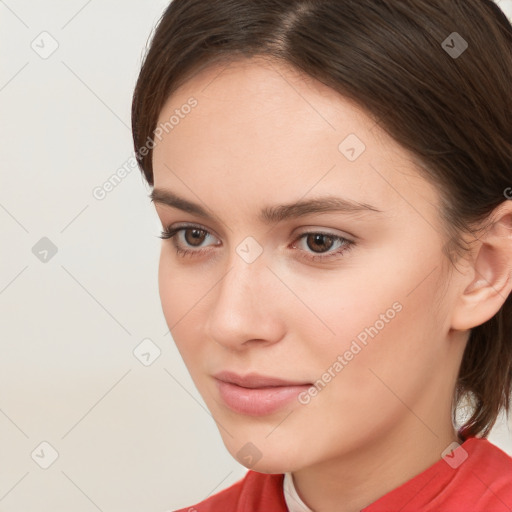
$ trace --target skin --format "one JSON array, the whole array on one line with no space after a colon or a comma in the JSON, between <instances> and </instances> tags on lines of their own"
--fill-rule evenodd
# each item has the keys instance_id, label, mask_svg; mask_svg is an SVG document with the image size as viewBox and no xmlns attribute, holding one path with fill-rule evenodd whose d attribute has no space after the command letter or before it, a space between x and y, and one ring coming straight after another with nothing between
<instances>
[{"instance_id":1,"label":"skin","mask_svg":"<svg viewBox=\"0 0 512 512\"><path fill-rule=\"evenodd\" d=\"M162 242L159 271L159 287L163 311L174 340L197 387L220 430L224 442L233 457L250 441L262 455L253 469L265 473L292 472L298 494L314 511L358 511L438 461L449 444L459 440L451 422L452 393L470 328L487 320L500 308L510 290L510 238L510 203L500 210L501 232L494 231L487 251L482 250L484 238L456 269L446 260L438 190L421 176L412 155L391 139L361 107L281 63L256 58L203 69L174 92L162 110L159 121L163 123L193 95L199 105L157 143L153 155L155 189L166 189L209 210L213 220L154 202L163 228L185 222L208 231L195 245L190 230ZM257 417L235 413L222 402L212 375L224 369L243 375L252 372L310 384L318 380L365 328L371 326L397 302L403 307L306 406L296 401L273 414ZM374 206L380 213L316 213L270 225L258 221L260 208L331 194ZM325 231L355 242L343 255L313 262L307 257L337 252L339 241L320 241L324 248L301 234ZM365 143L367 149L351 163L337 147L351 133ZM249 264L235 250L248 235L255 239L264 252ZM197 253L191 257L178 256L173 242Z\"/></svg>"}]
</instances>

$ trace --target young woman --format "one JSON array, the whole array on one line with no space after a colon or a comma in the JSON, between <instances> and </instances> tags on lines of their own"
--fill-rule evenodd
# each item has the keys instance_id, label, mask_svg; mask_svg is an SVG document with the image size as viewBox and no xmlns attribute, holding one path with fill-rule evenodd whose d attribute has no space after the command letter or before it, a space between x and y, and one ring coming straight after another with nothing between
<instances>
[{"instance_id":1,"label":"young woman","mask_svg":"<svg viewBox=\"0 0 512 512\"><path fill-rule=\"evenodd\" d=\"M158 24L135 87L132 116L135 150L164 230L159 269L160 294L165 318L190 374L217 424L228 451L249 470L242 480L184 511L199 512L512 511L512 458L485 439L501 410L510 408L512 357L512 27L500 9L488 0L173 0Z\"/></svg>"}]
</instances>

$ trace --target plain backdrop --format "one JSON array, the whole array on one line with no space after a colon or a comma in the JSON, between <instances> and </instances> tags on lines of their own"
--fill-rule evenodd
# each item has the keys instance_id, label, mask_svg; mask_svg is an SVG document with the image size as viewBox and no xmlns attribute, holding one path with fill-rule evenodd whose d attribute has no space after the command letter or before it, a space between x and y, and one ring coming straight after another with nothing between
<instances>
[{"instance_id":1,"label":"plain backdrop","mask_svg":"<svg viewBox=\"0 0 512 512\"><path fill-rule=\"evenodd\" d=\"M133 154L130 126L131 95L150 33L168 2L159 0L68 0L39 2L0 0L0 185L0 512L164 512L191 505L240 479L247 471L227 453L215 424L194 387L169 333L161 310L157 281L160 227L139 170L128 164ZM511 425L501 421L489 439L512 455ZM115 174L124 176L117 185L102 196L96 191ZM502 0L499 5L512 17L512 1Z\"/></svg>"}]
</instances>

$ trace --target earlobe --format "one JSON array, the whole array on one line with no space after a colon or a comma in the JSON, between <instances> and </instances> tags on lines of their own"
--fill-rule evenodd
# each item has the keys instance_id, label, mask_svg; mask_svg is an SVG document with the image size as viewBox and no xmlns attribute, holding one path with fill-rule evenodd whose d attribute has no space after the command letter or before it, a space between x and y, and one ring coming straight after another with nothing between
<instances>
[{"instance_id":1,"label":"earlobe","mask_svg":"<svg viewBox=\"0 0 512 512\"><path fill-rule=\"evenodd\" d=\"M496 208L491 216L492 221L479 239L474 242L475 248L470 271L466 274L467 279L462 281L462 291L454 308L451 328L457 330L468 330L484 323L490 319L499 311L512 289L512 201L506 201Z\"/></svg>"}]
</instances>

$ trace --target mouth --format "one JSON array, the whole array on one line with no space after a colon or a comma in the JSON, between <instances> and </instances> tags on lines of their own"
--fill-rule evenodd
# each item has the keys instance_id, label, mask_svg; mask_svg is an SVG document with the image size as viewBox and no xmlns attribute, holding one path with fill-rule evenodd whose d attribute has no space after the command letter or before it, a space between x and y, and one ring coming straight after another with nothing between
<instances>
[{"instance_id":1,"label":"mouth","mask_svg":"<svg viewBox=\"0 0 512 512\"><path fill-rule=\"evenodd\" d=\"M287 380L253 373L243 376L230 372L220 372L214 376L221 399L231 410L237 413L252 416L259 416L268 415L286 407L302 392L314 385L308 382Z\"/></svg>"}]
</instances>

